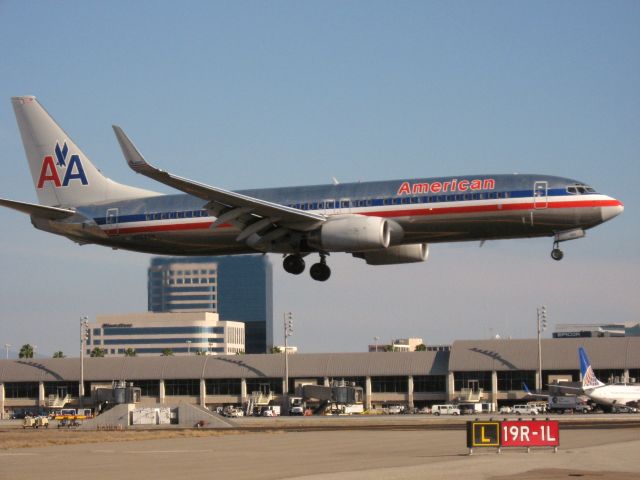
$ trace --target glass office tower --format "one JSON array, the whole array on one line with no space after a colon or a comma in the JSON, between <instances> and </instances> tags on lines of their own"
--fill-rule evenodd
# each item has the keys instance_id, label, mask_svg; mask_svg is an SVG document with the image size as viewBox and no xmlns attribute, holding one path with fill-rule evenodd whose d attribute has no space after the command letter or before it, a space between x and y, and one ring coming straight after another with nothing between
<instances>
[{"instance_id":1,"label":"glass office tower","mask_svg":"<svg viewBox=\"0 0 640 480\"><path fill-rule=\"evenodd\" d=\"M245 323L245 333L246 353L266 353L267 347L273 344L272 311L273 294L272 289L272 267L267 257L263 255L240 255L242 256L206 257L157 257L152 259L148 274L148 310L152 312L181 312L208 311L218 313L221 320L240 321Z\"/></svg>"}]
</instances>

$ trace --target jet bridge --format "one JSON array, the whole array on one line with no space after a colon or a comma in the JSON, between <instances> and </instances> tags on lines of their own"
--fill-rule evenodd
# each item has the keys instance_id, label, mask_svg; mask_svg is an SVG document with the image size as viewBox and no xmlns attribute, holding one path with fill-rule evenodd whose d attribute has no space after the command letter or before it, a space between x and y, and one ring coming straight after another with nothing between
<instances>
[{"instance_id":1,"label":"jet bridge","mask_svg":"<svg viewBox=\"0 0 640 480\"><path fill-rule=\"evenodd\" d=\"M318 405L314 410L314 414L324 414L328 407L332 413L351 413L349 408L357 405L362 406L363 398L363 388L358 386L341 381L335 381L332 385L328 386L320 385L304 385L300 387L298 394L303 398L305 402L312 401L318 401Z\"/></svg>"}]
</instances>

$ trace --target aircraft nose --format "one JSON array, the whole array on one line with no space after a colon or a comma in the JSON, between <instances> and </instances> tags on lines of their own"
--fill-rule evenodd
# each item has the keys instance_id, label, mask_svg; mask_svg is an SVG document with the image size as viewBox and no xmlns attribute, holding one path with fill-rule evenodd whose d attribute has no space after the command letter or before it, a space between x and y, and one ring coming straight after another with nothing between
<instances>
[{"instance_id":1,"label":"aircraft nose","mask_svg":"<svg viewBox=\"0 0 640 480\"><path fill-rule=\"evenodd\" d=\"M611 205L605 206L601 208L602 221L605 222L617 216L622 213L624 209L624 205L619 200L614 200Z\"/></svg>"}]
</instances>

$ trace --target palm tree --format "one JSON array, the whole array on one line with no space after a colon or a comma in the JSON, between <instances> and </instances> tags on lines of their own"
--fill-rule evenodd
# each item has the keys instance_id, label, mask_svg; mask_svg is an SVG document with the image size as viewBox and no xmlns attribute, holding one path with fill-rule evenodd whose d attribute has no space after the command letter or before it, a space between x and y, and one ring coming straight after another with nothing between
<instances>
[{"instance_id":1,"label":"palm tree","mask_svg":"<svg viewBox=\"0 0 640 480\"><path fill-rule=\"evenodd\" d=\"M426 345L423 342L415 347L415 351L426 351L427 349Z\"/></svg>"},{"instance_id":2,"label":"palm tree","mask_svg":"<svg viewBox=\"0 0 640 480\"><path fill-rule=\"evenodd\" d=\"M162 353L161 356L173 356L174 354L171 348L165 348Z\"/></svg>"},{"instance_id":3,"label":"palm tree","mask_svg":"<svg viewBox=\"0 0 640 480\"><path fill-rule=\"evenodd\" d=\"M33 358L34 356L34 351L33 347L29 344L24 344L21 348L19 354L19 358Z\"/></svg>"},{"instance_id":4,"label":"palm tree","mask_svg":"<svg viewBox=\"0 0 640 480\"><path fill-rule=\"evenodd\" d=\"M63 352L64 351L57 351L53 353L53 358L64 358L66 357Z\"/></svg>"},{"instance_id":5,"label":"palm tree","mask_svg":"<svg viewBox=\"0 0 640 480\"><path fill-rule=\"evenodd\" d=\"M128 348L124 350L124 355L128 357L135 357L136 355L136 350L133 348Z\"/></svg>"},{"instance_id":6,"label":"palm tree","mask_svg":"<svg viewBox=\"0 0 640 480\"><path fill-rule=\"evenodd\" d=\"M106 352L105 351L105 350L99 347L94 347L90 354L90 357L104 357Z\"/></svg>"},{"instance_id":7,"label":"palm tree","mask_svg":"<svg viewBox=\"0 0 640 480\"><path fill-rule=\"evenodd\" d=\"M270 353L275 354L277 354L282 353L282 349L276 346L273 346L270 351Z\"/></svg>"}]
</instances>

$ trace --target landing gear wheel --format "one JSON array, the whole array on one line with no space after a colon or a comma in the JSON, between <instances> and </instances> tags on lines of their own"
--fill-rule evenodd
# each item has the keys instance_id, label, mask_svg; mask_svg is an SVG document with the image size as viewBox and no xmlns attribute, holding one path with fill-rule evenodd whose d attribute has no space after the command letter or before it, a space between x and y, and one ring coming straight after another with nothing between
<instances>
[{"instance_id":1,"label":"landing gear wheel","mask_svg":"<svg viewBox=\"0 0 640 480\"><path fill-rule=\"evenodd\" d=\"M310 274L313 279L317 281L326 281L330 277L331 273L330 269L326 263L326 254L320 252L320 262L313 265L310 269Z\"/></svg>"},{"instance_id":2,"label":"landing gear wheel","mask_svg":"<svg viewBox=\"0 0 640 480\"><path fill-rule=\"evenodd\" d=\"M310 269L310 274L313 279L317 281L325 281L329 278L331 274L331 270L326 264L321 262L322 263L317 263L313 265Z\"/></svg>"},{"instance_id":3,"label":"landing gear wheel","mask_svg":"<svg viewBox=\"0 0 640 480\"><path fill-rule=\"evenodd\" d=\"M556 247L552 250L551 255L552 259L553 259L557 261L563 260L562 259L564 255L563 251Z\"/></svg>"},{"instance_id":4,"label":"landing gear wheel","mask_svg":"<svg viewBox=\"0 0 640 480\"><path fill-rule=\"evenodd\" d=\"M303 258L299 255L289 255L284 258L283 263L283 267L285 271L291 274L298 275L304 271L305 267L305 263Z\"/></svg>"}]
</instances>

